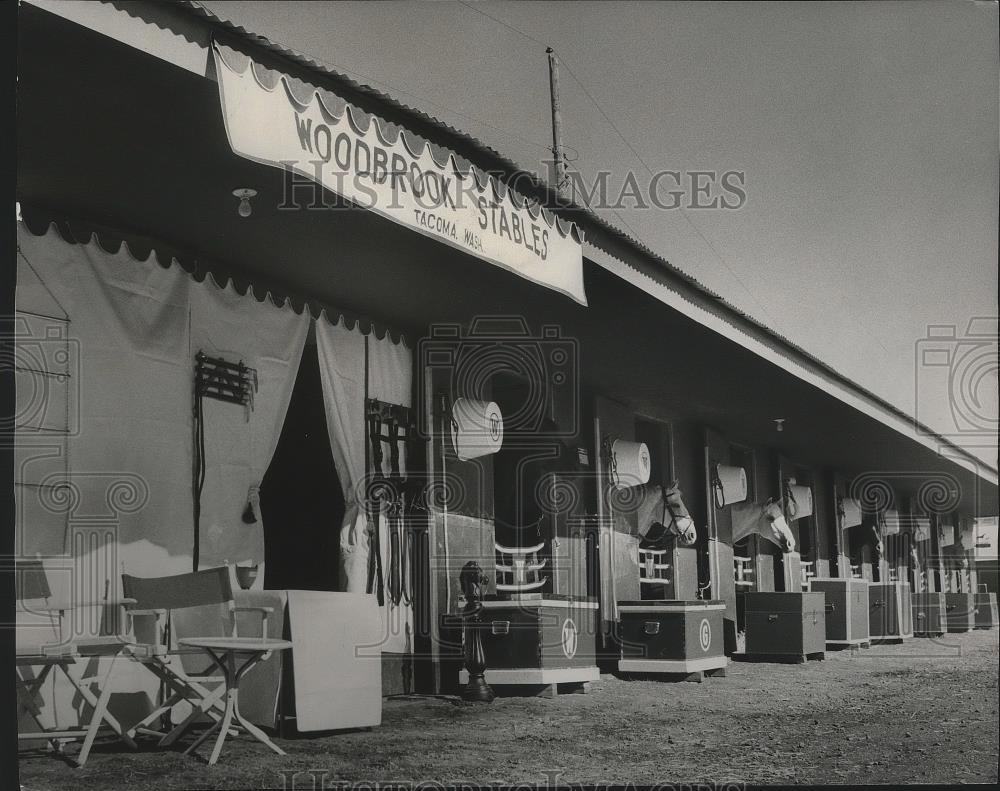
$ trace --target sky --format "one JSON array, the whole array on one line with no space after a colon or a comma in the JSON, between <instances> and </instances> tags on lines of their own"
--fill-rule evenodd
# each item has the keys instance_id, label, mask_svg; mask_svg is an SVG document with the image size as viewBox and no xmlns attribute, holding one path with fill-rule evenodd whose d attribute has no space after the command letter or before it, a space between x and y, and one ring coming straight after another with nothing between
<instances>
[{"instance_id":1,"label":"sky","mask_svg":"<svg viewBox=\"0 0 1000 791\"><path fill-rule=\"evenodd\" d=\"M622 208L599 213L732 303L857 382L997 465L996 438L981 431L997 424L996 350L1000 64L997 39L998 5L990 2L727 3L609 2L226 2L203 0L203 5L221 16L352 76L477 137L526 169L542 173L552 145L546 44L559 55L563 135L572 164L586 179L610 170L613 196L630 170L647 180L651 171L744 171L746 201L739 210ZM955 326L951 367L919 365L931 325ZM970 341L965 332L972 317L991 317L986 337ZM953 392L965 389L960 412L973 421L956 426Z\"/></svg>"}]
</instances>

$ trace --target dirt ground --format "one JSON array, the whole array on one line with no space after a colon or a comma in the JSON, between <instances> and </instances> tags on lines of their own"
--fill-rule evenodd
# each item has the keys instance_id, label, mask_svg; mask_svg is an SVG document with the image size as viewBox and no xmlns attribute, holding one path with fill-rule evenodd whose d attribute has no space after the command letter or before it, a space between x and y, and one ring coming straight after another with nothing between
<instances>
[{"instance_id":1,"label":"dirt ground","mask_svg":"<svg viewBox=\"0 0 1000 791\"><path fill-rule=\"evenodd\" d=\"M726 782L827 784L996 782L998 778L998 633L995 629L852 652L827 653L827 660L798 665L732 663L726 678L706 679L703 684L624 681L607 676L586 695L562 695L555 699L505 698L485 706L434 697L385 700L383 726L372 730L277 741L289 754L282 758L242 737L228 740L218 766L208 768L203 759L181 755L184 745L164 752L145 742L135 754L112 742L96 747L86 768L76 769L41 751L20 754L21 783L29 791L72 786L79 789L248 788L322 788L324 782L479 783L613 783Z\"/></svg>"}]
</instances>

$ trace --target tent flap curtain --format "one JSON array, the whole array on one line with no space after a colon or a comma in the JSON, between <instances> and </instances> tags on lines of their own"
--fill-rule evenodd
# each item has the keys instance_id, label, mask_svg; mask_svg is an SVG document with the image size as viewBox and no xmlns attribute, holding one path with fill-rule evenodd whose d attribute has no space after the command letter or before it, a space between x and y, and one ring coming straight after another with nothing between
<instances>
[{"instance_id":1,"label":"tent flap curtain","mask_svg":"<svg viewBox=\"0 0 1000 791\"><path fill-rule=\"evenodd\" d=\"M205 443L205 481L202 495L200 525L201 567L210 567L228 563L264 563L264 531L256 495L278 443L309 328L309 316L238 294L233 287L217 288L206 283L191 292L191 361L198 351L234 362L242 361L256 370L258 387L251 408L207 398L203 400ZM248 524L242 517L250 503L256 520ZM258 573L255 587L262 587L265 574Z\"/></svg>"},{"instance_id":2,"label":"tent flap curtain","mask_svg":"<svg viewBox=\"0 0 1000 791\"><path fill-rule=\"evenodd\" d=\"M340 528L341 567L340 571L341 589L348 592L364 592L367 578L367 562L368 540L365 515L362 508L366 457L365 448L365 433L366 337L359 332L347 329L342 323L331 324L321 318L316 324L316 338L328 432L334 461L343 491L346 515Z\"/></svg>"},{"instance_id":3,"label":"tent flap curtain","mask_svg":"<svg viewBox=\"0 0 1000 791\"><path fill-rule=\"evenodd\" d=\"M364 501L368 457L366 452L367 432L365 420L365 399L370 398L410 407L412 380L412 352L406 345L393 343L388 333L381 341L374 333L365 337L357 328L349 329L341 322L333 324L321 317L316 321L316 340L330 444L345 500L345 516L339 528L341 561L340 576L342 591L364 593L367 589L371 541ZM407 637L410 614L407 606L393 606L388 602L382 609L385 630L382 650L408 650ZM377 521L383 577L387 578L391 544L387 520L381 515ZM382 472L387 472L388 448L384 448ZM400 456L401 472L406 475L405 456Z\"/></svg>"},{"instance_id":4,"label":"tent flap curtain","mask_svg":"<svg viewBox=\"0 0 1000 791\"><path fill-rule=\"evenodd\" d=\"M45 393L52 379L32 371L39 361L66 355L68 390L56 416L45 398L35 405L48 417L59 417L63 424L55 451L46 436L18 431L18 474L24 488L17 516L23 554L49 556L57 566L64 552L70 559L74 573L51 574L59 595L70 593L61 589L70 582L93 599L118 589L122 564L133 574L149 576L190 571L191 525L191 362L188 358L191 291L199 286L180 268L135 259L125 246L111 254L95 243L67 243L53 227L38 236L18 225L18 279L28 287L17 291L17 310L40 316L31 325L31 336L18 340L18 361L24 361L25 376L18 375L18 396ZM65 503L46 496L62 481L80 495ZM46 301L65 312L60 317ZM100 545L96 554L85 550Z\"/></svg>"},{"instance_id":5,"label":"tent flap curtain","mask_svg":"<svg viewBox=\"0 0 1000 791\"><path fill-rule=\"evenodd\" d=\"M412 350L389 335L364 334L359 324L331 323L325 312L314 321L309 313L239 294L231 282L221 287L209 275L200 283L174 261L164 266L151 255L138 258L127 244L106 250L97 238L66 240L53 225L38 234L18 224L18 305L27 335L18 352L58 346L69 355L71 391L61 395L60 408L33 415L34 421L70 421L57 443L28 427L18 432L19 533L22 553L58 556L91 542L73 534L74 525L100 521L112 545L100 565L74 556L84 578L76 581L100 597L109 581L116 590L122 568L141 577L183 573L192 569L194 429L192 407L194 359L198 351L255 368L258 385L252 408L204 398L205 468L199 535L201 568L228 563L264 563L264 531L258 508L250 520L244 518L276 450L311 322L315 326L328 433L347 508L344 523L333 527L340 532L342 590L365 591L367 580L369 539L362 501L366 459L365 397L411 406ZM44 488L64 480L79 491L81 497L60 510L44 500ZM390 566L388 525L381 519L380 534L384 570ZM18 394L29 393L31 371L18 375ZM407 632L408 608L397 606L395 618L404 620L400 634ZM388 472L389 448L384 447L384 472Z\"/></svg>"},{"instance_id":6,"label":"tent flap curtain","mask_svg":"<svg viewBox=\"0 0 1000 791\"><path fill-rule=\"evenodd\" d=\"M47 344L66 348L72 368L68 448L59 460L40 447L36 465L26 436L24 474L28 484L52 483L49 470L62 465L70 482L83 496L75 513L61 513L24 501L21 521L31 518L34 549L54 556L70 550L74 537L68 523L101 520L116 543L112 568L100 571L92 582L103 593L105 578L116 586L122 565L133 575L152 576L190 571L192 556L193 376L195 355L199 350L257 368L259 387L252 410L205 398L206 477L202 500L200 567L239 562L263 563L263 527L259 519L250 525L242 519L252 488L259 485L277 444L309 327L310 317L216 284L210 277L198 283L178 265L161 266L154 258L137 259L126 244L109 253L96 240L67 243L54 227L37 236L22 225L18 227L19 267L27 287L18 291L18 308L24 311L52 316L54 303L66 314L53 324L61 335ZM124 507L115 512L107 510L108 492L124 497ZM23 349L46 348L29 338Z\"/></svg>"}]
</instances>

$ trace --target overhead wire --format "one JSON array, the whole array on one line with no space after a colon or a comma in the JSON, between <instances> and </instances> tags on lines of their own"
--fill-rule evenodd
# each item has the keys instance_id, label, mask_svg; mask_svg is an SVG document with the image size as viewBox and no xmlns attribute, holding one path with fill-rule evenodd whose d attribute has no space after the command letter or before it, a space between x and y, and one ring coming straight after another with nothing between
<instances>
[{"instance_id":1,"label":"overhead wire","mask_svg":"<svg viewBox=\"0 0 1000 791\"><path fill-rule=\"evenodd\" d=\"M615 132L635 158L645 168L651 177L654 172L624 134L614 122L561 54L557 52L561 63L605 121ZM728 263L715 246L698 227L682 207L678 207L686 221L715 257L726 269L743 289L773 323L775 319L743 280ZM461 5L542 46L550 46L536 37L498 18L463 0L457 0ZM617 210L611 210L634 236L639 237ZM594 209L588 203L588 208Z\"/></svg>"}]
</instances>

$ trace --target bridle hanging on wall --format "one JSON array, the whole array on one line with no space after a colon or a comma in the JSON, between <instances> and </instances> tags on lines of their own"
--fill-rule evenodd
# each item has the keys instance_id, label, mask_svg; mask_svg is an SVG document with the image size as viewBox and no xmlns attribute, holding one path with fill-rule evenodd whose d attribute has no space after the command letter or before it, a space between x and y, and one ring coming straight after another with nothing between
<instances>
[{"instance_id":1,"label":"bridle hanging on wall","mask_svg":"<svg viewBox=\"0 0 1000 791\"><path fill-rule=\"evenodd\" d=\"M783 486L785 503L783 503L785 512L789 517L793 517L798 513L799 505L795 497L792 487L795 479L787 478L783 480Z\"/></svg>"},{"instance_id":2,"label":"bridle hanging on wall","mask_svg":"<svg viewBox=\"0 0 1000 791\"><path fill-rule=\"evenodd\" d=\"M375 593L380 606L384 605L386 587L393 606L408 605L412 602L412 584L408 562L411 552L412 536L405 526L407 477L403 475L400 463L400 450L414 442L416 434L415 420L410 408L367 397L365 407L369 464L369 477L366 488L367 508L371 541L366 592ZM388 580L382 565L381 540L377 516L382 512L386 514L388 525ZM383 443L389 444L389 474L383 473Z\"/></svg>"},{"instance_id":3,"label":"bridle hanging on wall","mask_svg":"<svg viewBox=\"0 0 1000 791\"><path fill-rule=\"evenodd\" d=\"M719 474L719 463L713 460L710 462L711 476L711 487L714 496L715 506L720 509L726 507L725 496L725 490Z\"/></svg>"},{"instance_id":4,"label":"bridle hanging on wall","mask_svg":"<svg viewBox=\"0 0 1000 791\"><path fill-rule=\"evenodd\" d=\"M257 369L246 366L241 359L237 364L221 358L210 357L200 350L195 357L194 395L193 402L194 424L193 503L193 520L194 524L192 565L194 571L199 571L200 555L200 531L201 499L205 481L206 465L203 398L209 398L243 406L246 422L254 406L254 396L258 389Z\"/></svg>"}]
</instances>

